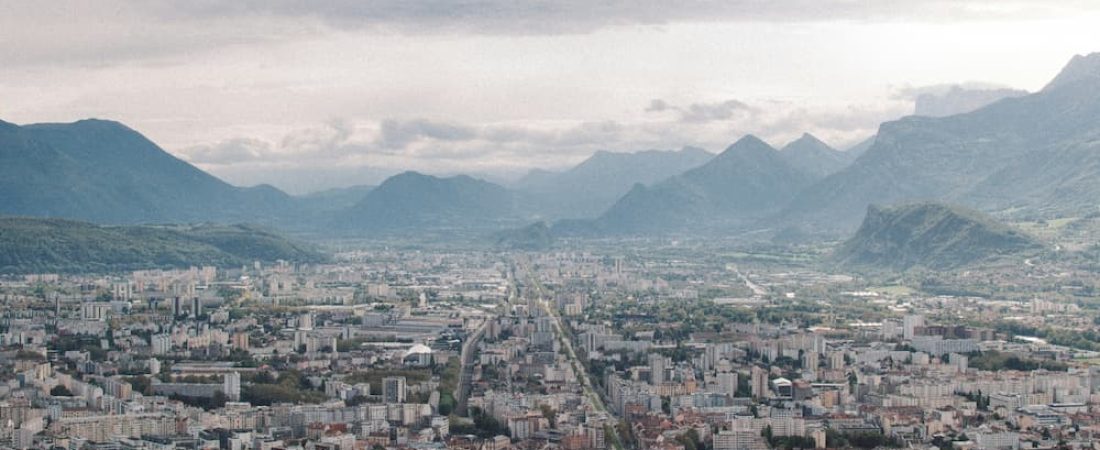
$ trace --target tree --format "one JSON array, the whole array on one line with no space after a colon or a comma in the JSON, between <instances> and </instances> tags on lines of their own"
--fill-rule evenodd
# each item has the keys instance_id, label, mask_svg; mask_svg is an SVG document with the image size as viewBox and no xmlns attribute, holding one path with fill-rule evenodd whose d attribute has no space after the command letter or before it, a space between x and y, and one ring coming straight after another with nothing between
<instances>
[{"instance_id":1,"label":"tree","mask_svg":"<svg viewBox=\"0 0 1100 450\"><path fill-rule=\"evenodd\" d=\"M540 409L542 414L549 422L551 428L556 428L556 421L557 411L552 408L546 404L541 404Z\"/></svg>"},{"instance_id":2,"label":"tree","mask_svg":"<svg viewBox=\"0 0 1100 450\"><path fill-rule=\"evenodd\" d=\"M64 385L57 385L50 390L50 396L59 396L72 397L73 393Z\"/></svg>"},{"instance_id":3,"label":"tree","mask_svg":"<svg viewBox=\"0 0 1100 450\"><path fill-rule=\"evenodd\" d=\"M695 428L691 428L686 432L676 438L676 441L683 445L686 450L701 450L705 448L705 445L699 435L697 430Z\"/></svg>"}]
</instances>

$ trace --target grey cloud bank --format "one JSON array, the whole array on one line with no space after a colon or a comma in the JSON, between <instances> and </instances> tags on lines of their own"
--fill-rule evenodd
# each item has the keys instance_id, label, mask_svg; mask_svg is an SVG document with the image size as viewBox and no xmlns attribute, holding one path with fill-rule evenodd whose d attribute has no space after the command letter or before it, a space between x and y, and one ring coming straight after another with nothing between
<instances>
[{"instance_id":1,"label":"grey cloud bank","mask_svg":"<svg viewBox=\"0 0 1100 450\"><path fill-rule=\"evenodd\" d=\"M875 21L949 21L994 20L1021 16L1042 17L1089 9L1093 5L1086 1L1049 2L1032 0L891 0L869 1L832 0L690 0L671 3L658 0L614 0L608 1L562 0L511 1L505 0L444 0L410 1L399 0L306 2L294 0L246 0L233 2L204 1L194 2L154 2L150 10L167 17L277 16L319 19L336 26L352 28L369 27L385 30L425 33L456 32L523 34L585 33L608 27L635 25L660 25L685 21L722 22L812 22L826 20Z\"/></svg>"}]
</instances>

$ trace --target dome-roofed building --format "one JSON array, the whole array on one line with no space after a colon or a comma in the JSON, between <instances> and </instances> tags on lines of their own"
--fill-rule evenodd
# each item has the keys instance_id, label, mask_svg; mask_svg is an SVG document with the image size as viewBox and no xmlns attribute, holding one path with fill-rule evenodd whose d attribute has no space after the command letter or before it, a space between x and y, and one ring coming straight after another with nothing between
<instances>
[{"instance_id":1,"label":"dome-roofed building","mask_svg":"<svg viewBox=\"0 0 1100 450\"><path fill-rule=\"evenodd\" d=\"M433 352L431 348L423 344L415 344L406 351L402 359L402 360L405 365L419 366L426 366L431 365Z\"/></svg>"}]
</instances>

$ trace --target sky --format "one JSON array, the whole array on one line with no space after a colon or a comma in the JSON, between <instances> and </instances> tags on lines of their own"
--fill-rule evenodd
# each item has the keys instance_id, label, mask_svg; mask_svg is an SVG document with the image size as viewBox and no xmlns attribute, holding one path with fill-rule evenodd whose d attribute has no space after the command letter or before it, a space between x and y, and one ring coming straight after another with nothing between
<instances>
[{"instance_id":1,"label":"sky","mask_svg":"<svg viewBox=\"0 0 1100 450\"><path fill-rule=\"evenodd\" d=\"M384 176L409 169L436 174L469 173L495 179L511 179L533 168L558 170L577 163L598 150L631 151L698 146L717 153L744 134L755 134L778 148L807 131L841 149L873 135L879 124L912 113L916 94L962 82L1037 91L1074 55L1100 51L1100 11L1093 1L1007 0L753 0L609 1L413 0L67 1L0 1L0 120L22 124L98 118L121 121L177 156L237 185L271 184L293 193L379 182Z\"/></svg>"}]
</instances>

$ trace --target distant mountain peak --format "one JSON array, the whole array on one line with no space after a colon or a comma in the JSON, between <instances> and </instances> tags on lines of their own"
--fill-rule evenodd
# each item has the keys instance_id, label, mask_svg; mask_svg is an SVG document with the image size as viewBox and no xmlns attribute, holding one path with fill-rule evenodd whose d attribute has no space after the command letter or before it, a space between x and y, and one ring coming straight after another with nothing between
<instances>
[{"instance_id":1,"label":"distant mountain peak","mask_svg":"<svg viewBox=\"0 0 1100 450\"><path fill-rule=\"evenodd\" d=\"M407 171L389 178L372 190L340 217L341 226L352 229L379 231L386 230L391 231L468 226L486 226L500 220L508 219L513 213L513 201L511 192L501 186L465 175L439 177L412 171Z\"/></svg>"},{"instance_id":2,"label":"distant mountain peak","mask_svg":"<svg viewBox=\"0 0 1100 450\"><path fill-rule=\"evenodd\" d=\"M125 132L137 134L137 132L131 128L120 122L112 120L93 118L88 118L66 123L62 122L52 123L44 123L27 125L28 128L47 129L86 130L100 130Z\"/></svg>"},{"instance_id":3,"label":"distant mountain peak","mask_svg":"<svg viewBox=\"0 0 1100 450\"><path fill-rule=\"evenodd\" d=\"M781 149L780 151L786 151L803 147L810 147L827 149L830 151L836 151L836 150L815 136L806 131L797 139L791 142Z\"/></svg>"},{"instance_id":4,"label":"distant mountain peak","mask_svg":"<svg viewBox=\"0 0 1100 450\"><path fill-rule=\"evenodd\" d=\"M707 155L709 156L710 154L708 151L702 148L693 146L683 146L678 152L682 154Z\"/></svg>"},{"instance_id":5,"label":"distant mountain peak","mask_svg":"<svg viewBox=\"0 0 1100 450\"><path fill-rule=\"evenodd\" d=\"M407 170L391 177L392 179L409 178L426 178L430 176L414 170Z\"/></svg>"},{"instance_id":6,"label":"distant mountain peak","mask_svg":"<svg viewBox=\"0 0 1100 450\"><path fill-rule=\"evenodd\" d=\"M1093 53L1086 55L1075 55L1051 82L1046 85L1043 90L1046 91L1081 82L1087 82L1100 83L1100 53Z\"/></svg>"},{"instance_id":7,"label":"distant mountain peak","mask_svg":"<svg viewBox=\"0 0 1100 450\"><path fill-rule=\"evenodd\" d=\"M818 179L823 178L847 166L852 158L830 146L813 135L807 132L797 139L784 146L780 151L780 156L792 166Z\"/></svg>"},{"instance_id":8,"label":"distant mountain peak","mask_svg":"<svg viewBox=\"0 0 1100 450\"><path fill-rule=\"evenodd\" d=\"M514 184L527 197L527 204L536 206L547 218L565 218L574 219L594 217L605 211L637 183L653 184L698 167L711 160L715 155L699 148L687 146L677 150L646 150L630 152L599 151L575 166L561 172L530 173Z\"/></svg>"},{"instance_id":9,"label":"distant mountain peak","mask_svg":"<svg viewBox=\"0 0 1100 450\"><path fill-rule=\"evenodd\" d=\"M699 147L685 146L678 150L661 150L655 149L636 151L629 151L625 152L605 150L597 150L588 158L579 165L583 165L595 161L615 161L624 160L637 157L645 157L649 156L660 157L663 155L712 156L705 150Z\"/></svg>"},{"instance_id":10,"label":"distant mountain peak","mask_svg":"<svg viewBox=\"0 0 1100 450\"><path fill-rule=\"evenodd\" d=\"M74 125L97 126L117 127L130 129L120 122L112 120L95 118L85 118L77 121L73 123Z\"/></svg>"},{"instance_id":11,"label":"distant mountain peak","mask_svg":"<svg viewBox=\"0 0 1100 450\"><path fill-rule=\"evenodd\" d=\"M731 145L724 151L715 158L722 159L736 156L740 157L753 155L755 156L768 155L772 153L777 153L776 149L769 144L752 134L747 134Z\"/></svg>"},{"instance_id":12,"label":"distant mountain peak","mask_svg":"<svg viewBox=\"0 0 1100 450\"><path fill-rule=\"evenodd\" d=\"M413 170L407 170L391 177L383 181L378 187L384 189L394 185L424 185L448 183L475 184L484 184L489 185L494 184L465 174L460 174L449 176L439 176L428 174Z\"/></svg>"},{"instance_id":13,"label":"distant mountain peak","mask_svg":"<svg viewBox=\"0 0 1100 450\"><path fill-rule=\"evenodd\" d=\"M736 141L731 147L752 145L759 146L765 146L771 148L770 144L767 143L758 137L752 134L746 134L741 138Z\"/></svg>"}]
</instances>

